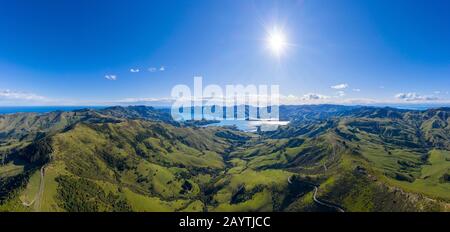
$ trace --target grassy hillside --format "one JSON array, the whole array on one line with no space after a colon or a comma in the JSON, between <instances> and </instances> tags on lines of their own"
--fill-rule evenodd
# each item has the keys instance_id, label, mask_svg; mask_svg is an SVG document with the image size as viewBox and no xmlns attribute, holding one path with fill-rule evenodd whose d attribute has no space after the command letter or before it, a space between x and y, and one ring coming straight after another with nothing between
<instances>
[{"instance_id":1,"label":"grassy hillside","mask_svg":"<svg viewBox=\"0 0 450 232\"><path fill-rule=\"evenodd\" d=\"M347 211L450 211L450 165L449 110L411 111L385 108L320 106L303 108L286 107L285 117L292 117L294 122L275 131L259 134L247 133L228 128L198 126L194 123L174 123L164 112L145 107L113 108L97 111L58 112L52 123L47 122L53 114L3 116L1 127L2 141L10 145L2 146L3 158L0 167L0 211L290 211L337 211L314 201L314 187L318 187L316 198Z\"/></svg>"}]
</instances>

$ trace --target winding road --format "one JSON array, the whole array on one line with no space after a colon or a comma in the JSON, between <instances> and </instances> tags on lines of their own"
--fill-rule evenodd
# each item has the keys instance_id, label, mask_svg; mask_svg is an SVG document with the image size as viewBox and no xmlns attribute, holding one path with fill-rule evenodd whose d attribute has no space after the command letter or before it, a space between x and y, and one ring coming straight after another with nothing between
<instances>
[{"instance_id":1,"label":"winding road","mask_svg":"<svg viewBox=\"0 0 450 232\"><path fill-rule=\"evenodd\" d=\"M346 212L343 209L337 206L326 203L319 200L317 198L318 187L316 186L314 186L314 191L313 198L314 202L323 206L327 206L326 207L335 209L338 212L343 212L341 213Z\"/></svg>"},{"instance_id":2,"label":"winding road","mask_svg":"<svg viewBox=\"0 0 450 232\"><path fill-rule=\"evenodd\" d=\"M337 211L338 212L345 212L342 208L336 205L331 204L321 201L318 198L317 200L317 195L318 189L320 186L307 182L304 182L310 185L314 186L314 188L313 201L318 204L326 207L331 208ZM287 182L288 180L288 184L292 184L291 176L289 176Z\"/></svg>"}]
</instances>

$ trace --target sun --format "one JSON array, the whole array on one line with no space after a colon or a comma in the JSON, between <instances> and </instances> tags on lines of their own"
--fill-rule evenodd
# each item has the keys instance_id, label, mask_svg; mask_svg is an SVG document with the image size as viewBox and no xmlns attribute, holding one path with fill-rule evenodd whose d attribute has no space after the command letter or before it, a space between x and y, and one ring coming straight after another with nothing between
<instances>
[{"instance_id":1,"label":"sun","mask_svg":"<svg viewBox=\"0 0 450 232\"><path fill-rule=\"evenodd\" d=\"M275 27L268 33L267 43L268 47L273 53L275 55L278 57L282 55L285 51L288 45L286 37L284 32L279 29Z\"/></svg>"}]
</instances>

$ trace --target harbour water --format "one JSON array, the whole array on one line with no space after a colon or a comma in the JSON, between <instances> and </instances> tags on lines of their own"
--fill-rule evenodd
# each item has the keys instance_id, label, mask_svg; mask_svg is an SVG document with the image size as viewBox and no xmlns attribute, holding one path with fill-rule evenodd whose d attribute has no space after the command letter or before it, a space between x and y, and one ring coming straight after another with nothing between
<instances>
[{"instance_id":1,"label":"harbour water","mask_svg":"<svg viewBox=\"0 0 450 232\"><path fill-rule=\"evenodd\" d=\"M209 126L235 126L237 129L248 132L255 132L259 129L257 128L260 127L261 131L270 131L275 130L280 126L286 125L290 122L286 121L267 121L263 120L257 121L235 120L223 120L219 122L206 125Z\"/></svg>"}]
</instances>

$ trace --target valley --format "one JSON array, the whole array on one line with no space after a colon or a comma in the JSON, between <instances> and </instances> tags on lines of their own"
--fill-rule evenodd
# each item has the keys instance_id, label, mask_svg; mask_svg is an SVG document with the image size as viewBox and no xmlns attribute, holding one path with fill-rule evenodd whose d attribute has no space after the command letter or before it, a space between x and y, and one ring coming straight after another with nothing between
<instances>
[{"instance_id":1,"label":"valley","mask_svg":"<svg viewBox=\"0 0 450 232\"><path fill-rule=\"evenodd\" d=\"M188 211L219 212L296 211L306 212L325 211L365 212L394 211L450 211L450 108L443 108L419 111L390 108L326 105L306 106L280 106L280 120L291 122L275 130L255 133L241 131L234 127L204 126L200 123L174 121L166 110L142 106L116 107L45 113L27 113L0 115L0 211L48 211L91 212L108 211L163 212Z\"/></svg>"}]
</instances>

